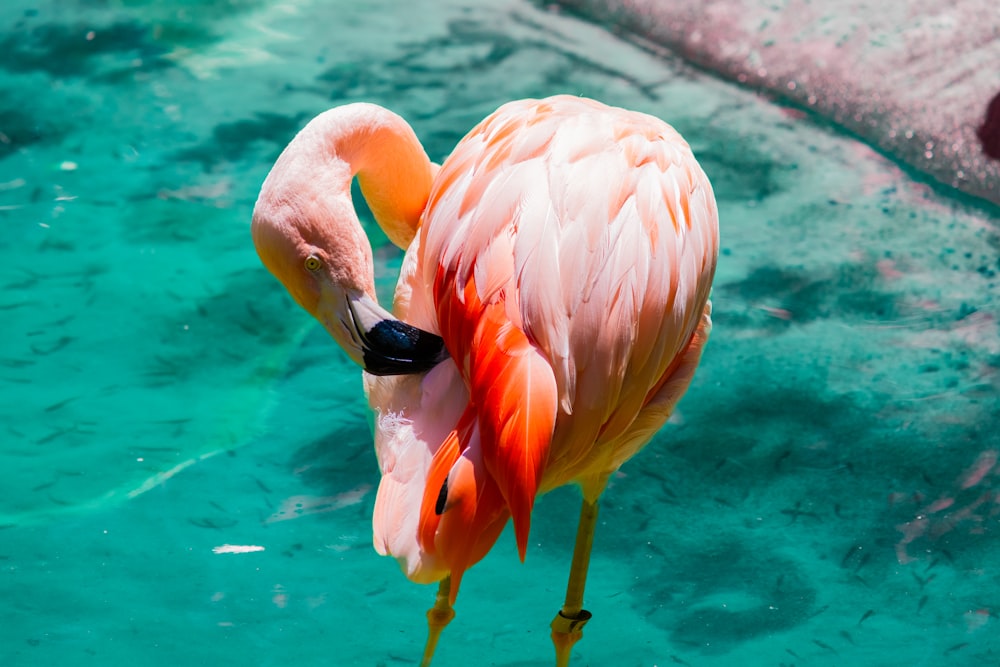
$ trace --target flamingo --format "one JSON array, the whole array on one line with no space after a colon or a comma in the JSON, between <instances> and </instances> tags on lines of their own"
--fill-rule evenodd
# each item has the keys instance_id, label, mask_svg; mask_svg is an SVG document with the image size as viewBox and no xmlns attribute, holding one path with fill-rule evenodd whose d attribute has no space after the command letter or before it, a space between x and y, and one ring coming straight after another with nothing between
<instances>
[{"instance_id":1,"label":"flamingo","mask_svg":"<svg viewBox=\"0 0 1000 667\"><path fill-rule=\"evenodd\" d=\"M506 103L471 130L440 167L430 161L407 121L387 109L363 102L336 107L311 120L283 151L264 182L251 219L253 239L261 261L363 370L364 386L373 412L375 449L382 475L373 512L373 543L379 554L395 556L409 580L439 584L435 603L427 613L429 631L422 664L429 665L443 627L455 616L453 607L464 572L487 554L511 518L520 559L526 554L533 503L538 495L571 482L580 487L583 499L565 601L551 625L557 665L565 667L590 615L582 606L599 499L611 475L651 439L688 388L711 328L710 290L718 255L718 214L711 185L683 138L661 119L583 98L557 96ZM372 250L352 204L350 186L355 176L377 223L394 244L405 250L391 313L376 302Z\"/></svg>"}]
</instances>

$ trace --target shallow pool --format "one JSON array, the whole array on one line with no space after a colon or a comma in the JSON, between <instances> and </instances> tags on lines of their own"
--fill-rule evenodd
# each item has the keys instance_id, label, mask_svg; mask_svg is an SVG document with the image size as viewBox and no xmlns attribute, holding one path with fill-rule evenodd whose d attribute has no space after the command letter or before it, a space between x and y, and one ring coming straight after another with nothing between
<instances>
[{"instance_id":1,"label":"shallow pool","mask_svg":"<svg viewBox=\"0 0 1000 667\"><path fill-rule=\"evenodd\" d=\"M713 298L715 328L701 367L671 424L614 478L604 498L586 599L594 617L575 653L574 665L991 665L1000 655L1000 475L998 289L1000 238L997 211L932 189L864 145L805 115L620 40L604 28L528 2L266 2L189 3L11 0L0 9L0 346L0 665L406 665L418 663L434 588L414 585L371 547L370 518L378 479L359 372L261 266L249 238L250 213L262 179L280 150L311 116L338 103L365 100L388 106L408 119L437 161L480 119L506 100L570 92L659 115L685 134L712 181L719 199L723 245ZM577 491L565 488L539 500L527 560L520 565L509 529L488 558L469 572L435 665L549 665L548 623L561 602L578 511ZM401 255L372 228L382 293L390 294ZM226 545L263 547L229 554Z\"/></svg>"}]
</instances>

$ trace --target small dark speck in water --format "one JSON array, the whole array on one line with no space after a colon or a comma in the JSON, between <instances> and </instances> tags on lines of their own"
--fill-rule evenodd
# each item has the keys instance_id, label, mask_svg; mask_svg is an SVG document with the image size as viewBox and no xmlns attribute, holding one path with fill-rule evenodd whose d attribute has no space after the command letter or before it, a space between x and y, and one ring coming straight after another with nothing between
<instances>
[{"instance_id":1,"label":"small dark speck in water","mask_svg":"<svg viewBox=\"0 0 1000 667\"><path fill-rule=\"evenodd\" d=\"M830 645L818 639L813 639L812 642L819 647L823 649L831 652L836 653L836 650Z\"/></svg>"},{"instance_id":2,"label":"small dark speck in water","mask_svg":"<svg viewBox=\"0 0 1000 667\"><path fill-rule=\"evenodd\" d=\"M234 526L239 522L235 520L215 520L207 518L198 518L200 519L189 518L188 522L193 525L202 528L220 530Z\"/></svg>"},{"instance_id":3,"label":"small dark speck in water","mask_svg":"<svg viewBox=\"0 0 1000 667\"><path fill-rule=\"evenodd\" d=\"M963 642L954 645L945 650L944 653L946 655L960 650L968 646L968 642Z\"/></svg>"}]
</instances>

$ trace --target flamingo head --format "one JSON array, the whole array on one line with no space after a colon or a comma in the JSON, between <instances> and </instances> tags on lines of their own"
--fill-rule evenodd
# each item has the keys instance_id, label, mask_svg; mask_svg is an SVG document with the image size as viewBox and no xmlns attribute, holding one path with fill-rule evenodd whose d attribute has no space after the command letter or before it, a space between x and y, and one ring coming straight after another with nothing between
<instances>
[{"instance_id":1,"label":"flamingo head","mask_svg":"<svg viewBox=\"0 0 1000 667\"><path fill-rule=\"evenodd\" d=\"M252 220L252 234L257 252L264 265L284 286L297 303L321 323L355 363L374 375L395 375L425 372L449 356L440 337L402 322L380 307L375 297L373 264L371 247L357 218L349 198L322 196L322 179L313 179L313 186L291 187L276 168L265 182L255 207Z\"/></svg>"}]
</instances>

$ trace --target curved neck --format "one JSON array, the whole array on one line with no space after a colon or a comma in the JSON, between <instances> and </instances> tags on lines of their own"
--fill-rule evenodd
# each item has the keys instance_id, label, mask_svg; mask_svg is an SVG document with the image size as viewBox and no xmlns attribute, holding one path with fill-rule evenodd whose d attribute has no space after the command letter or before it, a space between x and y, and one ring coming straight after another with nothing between
<instances>
[{"instance_id":1,"label":"curved neck","mask_svg":"<svg viewBox=\"0 0 1000 667\"><path fill-rule=\"evenodd\" d=\"M293 143L304 145L311 151L322 151L324 158L345 163L349 174L346 183L333 184L334 188L350 197L350 179L357 176L362 193L377 222L392 243L403 249L407 248L415 235L429 194L435 170L411 127L400 116L374 104L356 103L332 109L318 116L305 127ZM340 169L333 172L344 174Z\"/></svg>"},{"instance_id":2,"label":"curved neck","mask_svg":"<svg viewBox=\"0 0 1000 667\"><path fill-rule=\"evenodd\" d=\"M372 249L351 200L351 180L357 175L364 195L379 225L394 244L406 249L418 230L435 171L411 128L400 117L372 104L354 104L333 109L315 118L293 140L278 159L264 183L254 209L251 230L257 251L264 264L285 286L298 303L321 322L352 359L374 374L423 373L448 356L440 337L399 321L376 303Z\"/></svg>"}]
</instances>

